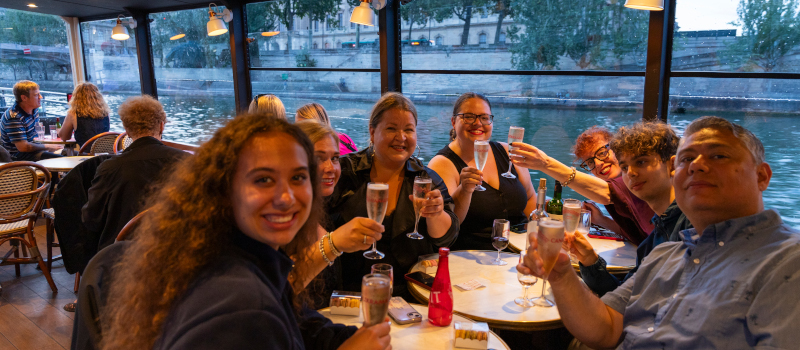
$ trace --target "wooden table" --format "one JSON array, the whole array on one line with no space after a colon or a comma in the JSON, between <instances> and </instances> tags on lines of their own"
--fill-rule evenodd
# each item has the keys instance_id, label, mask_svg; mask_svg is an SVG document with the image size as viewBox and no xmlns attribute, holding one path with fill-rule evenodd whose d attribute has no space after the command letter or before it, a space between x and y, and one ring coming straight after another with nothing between
<instances>
[{"instance_id":1,"label":"wooden table","mask_svg":"<svg viewBox=\"0 0 800 350\"><path fill-rule=\"evenodd\" d=\"M60 138L50 139L37 139L33 139L35 143L46 144L59 144L64 145L64 150L62 154L66 156L72 156L74 153L74 148L77 144L77 141L74 139L66 140L61 140Z\"/></svg>"},{"instance_id":2,"label":"wooden table","mask_svg":"<svg viewBox=\"0 0 800 350\"><path fill-rule=\"evenodd\" d=\"M430 324L427 319L428 307L417 304L410 304L414 309L422 315L422 322L403 325L392 322L390 332L392 349L397 350L438 349L453 349L454 333L453 325L446 327L440 327ZM356 326L361 326L363 322L363 316L331 315L328 308L326 308L318 311L324 316L330 319L335 323ZM490 332L488 344L488 349L510 349L494 332ZM468 322L472 321L454 314L453 321Z\"/></svg>"},{"instance_id":3,"label":"wooden table","mask_svg":"<svg viewBox=\"0 0 800 350\"><path fill-rule=\"evenodd\" d=\"M35 162L45 167L49 170L55 172L68 172L83 161L87 159L94 157L92 156L76 156L72 157L65 157L46 159Z\"/></svg>"},{"instance_id":4,"label":"wooden table","mask_svg":"<svg viewBox=\"0 0 800 350\"><path fill-rule=\"evenodd\" d=\"M588 237L590 243L599 256L603 257L607 264L607 270L613 274L623 274L628 272L635 267L636 259L636 247L629 242L604 239L600 239ZM522 234L511 232L509 235L509 248L513 251L518 252L526 247L527 234L523 233ZM572 265L577 269L579 265Z\"/></svg>"},{"instance_id":5,"label":"wooden table","mask_svg":"<svg viewBox=\"0 0 800 350\"><path fill-rule=\"evenodd\" d=\"M523 308L514 303L514 299L523 295L523 288L517 279L516 266L519 260L519 254L502 253L501 258L508 263L504 266L492 265L491 261L497 257L497 251L458 251L450 253L449 266L452 285L475 279L481 280L489 286L469 291L463 291L453 285L454 313L476 321L489 323L490 327L503 329L523 331L536 331L563 327L557 307L537 307ZM408 283L410 292L420 301L427 303L430 292L412 283ZM539 296L543 283L541 279L529 289L529 297ZM411 272L420 270L419 263L412 268ZM548 285L547 294L552 301L552 293ZM436 259L439 255L432 255L424 258Z\"/></svg>"}]
</instances>

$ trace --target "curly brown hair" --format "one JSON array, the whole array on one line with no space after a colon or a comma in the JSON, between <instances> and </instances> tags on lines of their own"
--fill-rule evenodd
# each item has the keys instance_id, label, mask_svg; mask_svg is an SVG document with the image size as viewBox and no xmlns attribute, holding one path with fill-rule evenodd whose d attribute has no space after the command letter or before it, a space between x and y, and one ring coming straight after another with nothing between
<instances>
[{"instance_id":1,"label":"curly brown hair","mask_svg":"<svg viewBox=\"0 0 800 350\"><path fill-rule=\"evenodd\" d=\"M615 153L619 157L626 155L634 157L651 154L657 155L663 162L667 162L676 153L680 139L671 126L660 122L642 122L629 126L620 127L610 141L610 147Z\"/></svg>"},{"instance_id":2,"label":"curly brown hair","mask_svg":"<svg viewBox=\"0 0 800 350\"><path fill-rule=\"evenodd\" d=\"M592 148L595 143L601 140L607 142L611 140L612 136L611 132L607 128L596 126L597 125L591 127L579 135L572 149L573 154L576 162L580 162L589 157L593 156L596 149Z\"/></svg>"},{"instance_id":3,"label":"curly brown hair","mask_svg":"<svg viewBox=\"0 0 800 350\"><path fill-rule=\"evenodd\" d=\"M118 107L118 113L126 131L132 138L136 138L144 136L156 136L160 131L159 123L166 122L166 114L160 102L151 96L147 95L141 95L128 98Z\"/></svg>"},{"instance_id":4,"label":"curly brown hair","mask_svg":"<svg viewBox=\"0 0 800 350\"><path fill-rule=\"evenodd\" d=\"M284 120L267 115L245 114L233 119L198 149L195 155L180 162L176 170L161 188L149 196L146 207L151 209L136 230L134 240L126 254L114 269L106 306L102 313L103 337L101 344L103 349L152 349L173 306L203 269L217 261L219 256L230 247L232 237L236 231L236 223L232 207L232 183L243 147L255 135L269 132L288 134L303 147L307 155L310 179L314 196L309 218L289 244L281 249L295 261L295 273L302 273L310 269L310 259L302 251L316 240L318 220L322 207L317 169L313 145L300 129ZM302 290L302 286L292 283L296 290Z\"/></svg>"},{"instance_id":5,"label":"curly brown hair","mask_svg":"<svg viewBox=\"0 0 800 350\"><path fill-rule=\"evenodd\" d=\"M79 117L99 119L107 117L111 112L98 88L92 83L85 82L77 85L73 91L73 97L69 103L70 107L70 111Z\"/></svg>"}]
</instances>

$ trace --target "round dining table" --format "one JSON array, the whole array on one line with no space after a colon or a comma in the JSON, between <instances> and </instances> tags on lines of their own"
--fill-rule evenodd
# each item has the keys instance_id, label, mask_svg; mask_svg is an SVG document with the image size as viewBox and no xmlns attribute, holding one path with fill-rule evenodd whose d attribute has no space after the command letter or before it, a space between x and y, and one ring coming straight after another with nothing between
<instances>
[{"instance_id":1,"label":"round dining table","mask_svg":"<svg viewBox=\"0 0 800 350\"><path fill-rule=\"evenodd\" d=\"M449 256L449 266L454 302L454 313L476 321L487 323L493 328L522 331L540 331L563 327L557 307L521 307L514 302L515 298L522 296L523 286L518 282L516 267L519 261L519 254L501 253L501 258L507 265L496 265L492 263L497 257L497 251L486 251L471 250L451 252ZM427 303L431 292L413 283L408 283L409 289L412 295L422 302ZM486 286L467 291L454 286L472 280L473 278ZM539 279L534 285L529 288L528 297L537 297L541 293L543 280ZM424 271L419 263L412 267L411 272ZM548 299L553 300L552 293L548 285L546 292ZM438 255L423 256L421 260L436 259Z\"/></svg>"},{"instance_id":2,"label":"round dining table","mask_svg":"<svg viewBox=\"0 0 800 350\"><path fill-rule=\"evenodd\" d=\"M65 157L53 158L41 160L36 162L49 170L53 172L68 172L76 166L85 160L95 156L74 156L72 157Z\"/></svg>"},{"instance_id":3,"label":"round dining table","mask_svg":"<svg viewBox=\"0 0 800 350\"><path fill-rule=\"evenodd\" d=\"M77 144L77 141L74 139L67 140L63 140L59 138L47 139L42 139L36 138L33 143L46 144L59 144L64 145L64 149L62 154L68 156L72 156L74 152L74 148Z\"/></svg>"},{"instance_id":4,"label":"round dining table","mask_svg":"<svg viewBox=\"0 0 800 350\"><path fill-rule=\"evenodd\" d=\"M627 241L620 241L587 237L587 239L599 256L603 257L607 264L606 269L613 274L624 274L635 268L636 258L636 246ZM517 233L511 232L509 235L509 249L515 252L518 252L526 248L527 239L528 237L526 233ZM572 265L578 270L578 264Z\"/></svg>"},{"instance_id":5,"label":"round dining table","mask_svg":"<svg viewBox=\"0 0 800 350\"><path fill-rule=\"evenodd\" d=\"M422 315L422 321L417 323L413 323L402 325L392 321L390 333L391 339L392 350L440 349L454 349L454 331L453 324L447 327L441 327L435 326L429 323L427 318L428 310L427 306L416 304L410 304L414 309ZM338 315L331 314L329 308L319 310L319 313L328 318L333 322L348 325L361 327L363 321L363 317L360 313L358 316ZM488 349L510 349L506 343L494 333L490 331L488 342ZM453 315L453 322L473 322L458 315Z\"/></svg>"}]
</instances>

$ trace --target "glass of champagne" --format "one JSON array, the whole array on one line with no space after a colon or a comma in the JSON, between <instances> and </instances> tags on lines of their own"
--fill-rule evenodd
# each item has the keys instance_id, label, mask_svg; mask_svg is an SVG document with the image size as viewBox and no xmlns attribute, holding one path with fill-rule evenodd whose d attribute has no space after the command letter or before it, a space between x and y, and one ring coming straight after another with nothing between
<instances>
[{"instance_id":1,"label":"glass of champagne","mask_svg":"<svg viewBox=\"0 0 800 350\"><path fill-rule=\"evenodd\" d=\"M508 239L510 230L509 221L504 219L497 219L493 221L492 240L492 244L494 248L498 250L497 258L493 262L494 265L498 265L500 266L507 265L507 262L501 259L500 252L507 247L509 243L509 239Z\"/></svg>"},{"instance_id":2,"label":"glass of champagne","mask_svg":"<svg viewBox=\"0 0 800 350\"><path fill-rule=\"evenodd\" d=\"M482 171L487 161L490 148L489 141L478 140L474 142L474 151L475 163L478 170ZM480 184L474 188L477 191L484 191L487 189Z\"/></svg>"},{"instance_id":3,"label":"glass of champagne","mask_svg":"<svg viewBox=\"0 0 800 350\"><path fill-rule=\"evenodd\" d=\"M393 269L392 265L383 263L378 263L380 264L373 264L371 267L371 274L382 274L388 276L390 280L390 287L393 288Z\"/></svg>"},{"instance_id":4,"label":"glass of champagne","mask_svg":"<svg viewBox=\"0 0 800 350\"><path fill-rule=\"evenodd\" d=\"M512 146L512 142L522 142L525 129L521 127L511 126L509 131L508 138L509 167L507 172L502 174L502 176L511 179L515 179L516 177L511 171L513 167L513 164L510 159L511 153L517 148Z\"/></svg>"},{"instance_id":5,"label":"glass of champagne","mask_svg":"<svg viewBox=\"0 0 800 350\"><path fill-rule=\"evenodd\" d=\"M585 237L589 234L591 226L591 213L589 210L581 209L580 214L576 231L581 234Z\"/></svg>"},{"instance_id":6,"label":"glass of champagne","mask_svg":"<svg viewBox=\"0 0 800 350\"><path fill-rule=\"evenodd\" d=\"M571 239L577 228L581 210L581 201L574 199L563 199L563 220L565 228L566 236ZM569 253L570 259L573 264L577 264L578 262L577 258L572 253ZM569 247L564 248L569 252L570 252Z\"/></svg>"},{"instance_id":7,"label":"glass of champagne","mask_svg":"<svg viewBox=\"0 0 800 350\"><path fill-rule=\"evenodd\" d=\"M388 199L389 185L385 183L371 183L373 182L367 184L367 192L366 196L368 217L373 220L379 223L382 223L388 206ZM369 259L381 259L386 255L376 249L376 242L373 241L372 250L364 252L363 256Z\"/></svg>"},{"instance_id":8,"label":"glass of champagne","mask_svg":"<svg viewBox=\"0 0 800 350\"><path fill-rule=\"evenodd\" d=\"M369 327L383 322L387 315L389 306L389 302L391 298L391 286L390 279L387 275L381 274L367 274L362 279L362 310L364 321L363 325Z\"/></svg>"},{"instance_id":9,"label":"glass of champagne","mask_svg":"<svg viewBox=\"0 0 800 350\"><path fill-rule=\"evenodd\" d=\"M543 220L539 222L537 239L538 243L538 252L543 262L543 270L544 270L542 291L541 296L533 299L536 306L547 307L555 306L554 302L546 297L546 292L547 278L552 270L556 262L564 240L565 231L563 222L552 220Z\"/></svg>"},{"instance_id":10,"label":"glass of champagne","mask_svg":"<svg viewBox=\"0 0 800 350\"><path fill-rule=\"evenodd\" d=\"M517 271L518 280L524 289L523 296L514 300L517 305L524 307L530 307L534 306L533 302L528 297L528 291L529 287L533 286L538 280L537 276L523 274ZM524 261L524 258L526 254L526 250L520 251L520 262Z\"/></svg>"},{"instance_id":11,"label":"glass of champagne","mask_svg":"<svg viewBox=\"0 0 800 350\"><path fill-rule=\"evenodd\" d=\"M426 194L432 189L432 180L428 178L416 176L414 181L413 194L413 205L416 218L414 231L407 234L407 237L414 239L422 239L425 237L418 232L418 224L420 217L420 212L424 202L426 199Z\"/></svg>"}]
</instances>

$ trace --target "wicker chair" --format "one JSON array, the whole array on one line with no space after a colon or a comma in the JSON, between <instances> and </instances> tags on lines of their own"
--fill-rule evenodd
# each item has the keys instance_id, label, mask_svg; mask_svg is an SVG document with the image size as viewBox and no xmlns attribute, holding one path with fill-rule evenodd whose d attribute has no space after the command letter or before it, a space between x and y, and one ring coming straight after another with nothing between
<instances>
[{"instance_id":1,"label":"wicker chair","mask_svg":"<svg viewBox=\"0 0 800 350\"><path fill-rule=\"evenodd\" d=\"M0 166L0 246L8 241L12 245L7 254L0 259L0 266L7 265L15 265L16 275L20 276L20 264L38 264L46 278L53 292L57 292L57 288L53 280L49 269L39 252L33 230L36 220L39 215L46 200L50 183L50 172L44 167L34 162L13 162ZM20 257L20 248L26 256L25 247L30 251L30 257ZM38 184L39 177L43 178L42 184ZM41 171L41 175L37 175L37 170ZM9 257L13 254L13 258Z\"/></svg>"},{"instance_id":2,"label":"wicker chair","mask_svg":"<svg viewBox=\"0 0 800 350\"><path fill-rule=\"evenodd\" d=\"M55 213L53 208L47 208L42 210L42 215L45 219L46 235L46 240L47 258L45 261L49 270L51 270L53 261L61 260L63 256L59 255L54 257L52 253L53 248L60 247L59 243L55 243L55 228L54 230Z\"/></svg>"},{"instance_id":3,"label":"wicker chair","mask_svg":"<svg viewBox=\"0 0 800 350\"><path fill-rule=\"evenodd\" d=\"M116 140L120 133L116 132L107 132L96 135L84 143L79 150L79 154L95 154L102 153L113 154Z\"/></svg>"},{"instance_id":4,"label":"wicker chair","mask_svg":"<svg viewBox=\"0 0 800 350\"><path fill-rule=\"evenodd\" d=\"M132 138L128 136L126 132L122 132L116 139L114 143L114 146L113 150L114 154L117 154L121 152L131 145L133 143L133 139Z\"/></svg>"}]
</instances>

